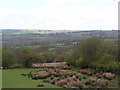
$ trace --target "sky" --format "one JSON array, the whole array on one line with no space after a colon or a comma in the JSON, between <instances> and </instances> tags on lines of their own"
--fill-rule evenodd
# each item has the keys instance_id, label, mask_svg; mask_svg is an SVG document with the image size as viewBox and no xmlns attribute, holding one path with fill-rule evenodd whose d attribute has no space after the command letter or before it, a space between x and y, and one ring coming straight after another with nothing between
<instances>
[{"instance_id":1,"label":"sky","mask_svg":"<svg viewBox=\"0 0 120 90\"><path fill-rule=\"evenodd\" d=\"M0 29L42 29L47 30L45 29L54 30L101 30L107 30L118 29L118 0L0 0Z\"/></svg>"}]
</instances>

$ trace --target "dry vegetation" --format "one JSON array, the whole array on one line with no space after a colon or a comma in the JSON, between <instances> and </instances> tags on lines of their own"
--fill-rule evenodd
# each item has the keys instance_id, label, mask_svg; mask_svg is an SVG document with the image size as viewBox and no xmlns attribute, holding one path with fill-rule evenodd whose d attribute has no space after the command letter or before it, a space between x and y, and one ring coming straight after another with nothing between
<instances>
[{"instance_id":1,"label":"dry vegetation","mask_svg":"<svg viewBox=\"0 0 120 90\"><path fill-rule=\"evenodd\" d=\"M49 63L37 64L32 64L32 67L35 68L61 68L59 67L66 69L70 68L69 67L66 62L62 62L58 63Z\"/></svg>"},{"instance_id":2,"label":"dry vegetation","mask_svg":"<svg viewBox=\"0 0 120 90\"><path fill-rule=\"evenodd\" d=\"M53 63L53 67L51 68L45 68L47 64L44 64L45 66L43 70L44 71L38 71L33 73L31 72L28 74L27 75L33 79L42 79L43 81L44 82L52 84L63 87L64 88L106 88L109 84L110 80L116 79L115 78L115 74L108 72L99 73L91 69L81 69L77 71L73 71L68 69L55 68L54 65L56 63ZM43 85L37 85L40 86L45 86Z\"/></svg>"}]
</instances>

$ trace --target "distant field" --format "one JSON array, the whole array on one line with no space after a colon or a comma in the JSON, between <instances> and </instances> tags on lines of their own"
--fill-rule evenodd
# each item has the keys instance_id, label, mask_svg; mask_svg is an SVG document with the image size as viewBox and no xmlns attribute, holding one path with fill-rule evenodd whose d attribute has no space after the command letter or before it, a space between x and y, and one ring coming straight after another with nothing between
<instances>
[{"instance_id":1,"label":"distant field","mask_svg":"<svg viewBox=\"0 0 120 90\"><path fill-rule=\"evenodd\" d=\"M38 48L44 45L30 45L28 46L16 46L16 48Z\"/></svg>"},{"instance_id":2,"label":"distant field","mask_svg":"<svg viewBox=\"0 0 120 90\"><path fill-rule=\"evenodd\" d=\"M44 87L41 88L61 88L58 86L47 83L45 83L40 80L32 80L31 78L27 78L27 77L21 75L21 73L29 73L31 71L35 71L39 69L10 69L8 70L4 70L2 71L3 75L2 79L3 83L2 81L2 87L5 88L38 88L37 85L40 84L44 84Z\"/></svg>"},{"instance_id":3,"label":"distant field","mask_svg":"<svg viewBox=\"0 0 120 90\"><path fill-rule=\"evenodd\" d=\"M120 39L105 39L108 41L116 41L120 40Z\"/></svg>"},{"instance_id":4,"label":"distant field","mask_svg":"<svg viewBox=\"0 0 120 90\"><path fill-rule=\"evenodd\" d=\"M21 30L17 32L16 31L12 32L9 33L14 34L31 34L29 33L34 34L45 34L56 33L60 33L71 32L73 31L67 30Z\"/></svg>"},{"instance_id":5,"label":"distant field","mask_svg":"<svg viewBox=\"0 0 120 90\"><path fill-rule=\"evenodd\" d=\"M20 48L25 46L26 47L31 48L35 48L40 46L39 45L44 45L46 43L47 43L46 45L49 45L51 47L58 47L60 46L52 45L51 46L51 41L54 44L64 43L66 45L62 45L59 47L73 46L72 42L78 42L83 39L91 37L102 37L102 38L107 40L110 41L114 41L116 40L112 38L116 38L117 40L118 36L117 36L118 31L104 31L96 30L92 31L94 30L83 31L75 30L76 31L68 30L25 30L27 29L23 30L24 29L19 30L11 29L13 30L9 29L11 30L4 29L6 30L2 30L2 45L4 46L11 47L15 47ZM33 46L33 45L37 45L39 46Z\"/></svg>"},{"instance_id":6,"label":"distant field","mask_svg":"<svg viewBox=\"0 0 120 90\"><path fill-rule=\"evenodd\" d=\"M44 45L29 45L21 46L23 45L19 46L15 46L15 48L39 48L43 46L46 46ZM52 44L48 44L48 46L60 47L64 47L64 48L69 46L61 45L57 45L57 42L56 44L54 43ZM65 43L61 43L59 44L63 44Z\"/></svg>"}]
</instances>

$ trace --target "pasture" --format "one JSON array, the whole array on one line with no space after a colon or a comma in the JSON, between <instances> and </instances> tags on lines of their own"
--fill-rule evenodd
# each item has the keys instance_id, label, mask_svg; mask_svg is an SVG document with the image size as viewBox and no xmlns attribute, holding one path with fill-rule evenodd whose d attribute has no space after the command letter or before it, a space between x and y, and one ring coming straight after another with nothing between
<instances>
[{"instance_id":1,"label":"pasture","mask_svg":"<svg viewBox=\"0 0 120 90\"><path fill-rule=\"evenodd\" d=\"M23 76L20 74L24 73L27 74L31 72L32 71L37 72L35 71L44 70L42 69L31 69L25 68L27 69L23 68L25 69L10 69L2 70L2 76L3 74L2 81L2 87L5 88L63 88L59 86L57 86L57 85L45 82L43 82L43 79L39 79L35 80L36 79L28 78L27 76ZM114 78L116 79L110 80L109 81L109 85L106 87L111 88L117 88L118 82L118 77ZM81 80L83 84L89 77L90 77L92 76L87 76L87 78ZM45 86L43 87L37 87L38 84L41 84ZM88 86L84 85L84 88L88 88ZM47 81L49 78L48 76ZM76 71L75 69L74 71Z\"/></svg>"},{"instance_id":2,"label":"pasture","mask_svg":"<svg viewBox=\"0 0 120 90\"><path fill-rule=\"evenodd\" d=\"M2 87L5 88L40 88L36 86L39 84L44 84L44 87L40 87L43 88L61 88L58 86L47 83L42 82L42 80L33 80L30 78L25 77L20 74L23 73L29 73L31 71L36 71L39 69L9 69L7 70L3 70L2 73L2 77L3 75L2 80Z\"/></svg>"}]
</instances>

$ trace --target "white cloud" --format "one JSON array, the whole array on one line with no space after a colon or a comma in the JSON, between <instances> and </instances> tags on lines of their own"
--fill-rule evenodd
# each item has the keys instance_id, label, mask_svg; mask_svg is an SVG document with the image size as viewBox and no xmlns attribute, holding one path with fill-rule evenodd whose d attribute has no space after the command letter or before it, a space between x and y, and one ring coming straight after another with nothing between
<instances>
[{"instance_id":1,"label":"white cloud","mask_svg":"<svg viewBox=\"0 0 120 90\"><path fill-rule=\"evenodd\" d=\"M49 4L59 4L72 3L80 3L85 1L87 0L44 0Z\"/></svg>"},{"instance_id":2,"label":"white cloud","mask_svg":"<svg viewBox=\"0 0 120 90\"><path fill-rule=\"evenodd\" d=\"M76 5L72 6L68 6L66 7L62 6L63 4L72 3L81 3L85 1L83 0L46 0L44 1L48 3L44 5L36 8L25 9L11 8L13 9L5 8L0 8L0 28L22 28L41 29L75 29L79 30L100 29L117 29L117 4L109 5L105 6L99 6L91 4L87 5L85 4L81 6ZM56 4L61 4L61 6L57 6ZM51 4L55 4L55 7L54 5L52 6ZM96 0L92 0L90 1L94 1ZM12 0L13 2L15 1L13 0ZM86 0L85 0L86 2L88 1ZM31 1L32 3L32 0Z\"/></svg>"}]
</instances>

